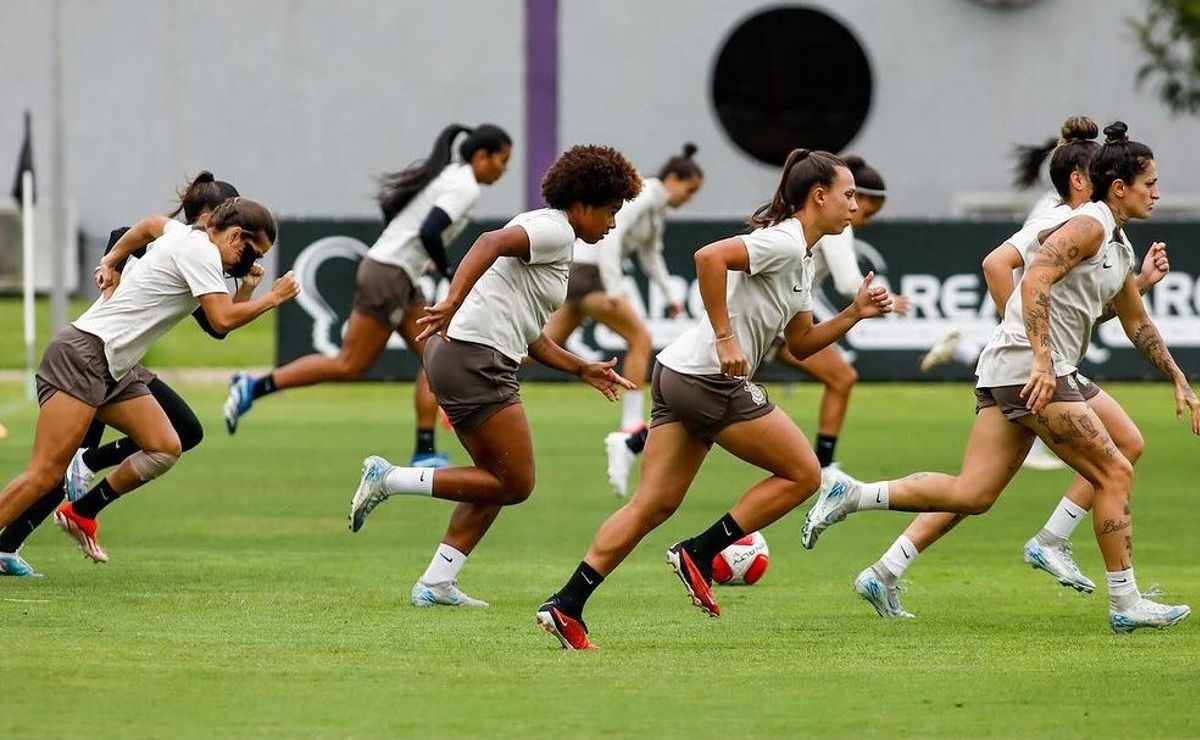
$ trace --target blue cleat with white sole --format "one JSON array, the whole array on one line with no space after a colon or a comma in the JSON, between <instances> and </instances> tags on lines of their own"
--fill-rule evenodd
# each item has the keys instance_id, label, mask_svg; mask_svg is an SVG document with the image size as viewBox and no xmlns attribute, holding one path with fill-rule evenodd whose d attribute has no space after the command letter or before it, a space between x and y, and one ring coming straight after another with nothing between
<instances>
[{"instance_id":1,"label":"blue cleat with white sole","mask_svg":"<svg viewBox=\"0 0 1200 740\"><path fill-rule=\"evenodd\" d=\"M20 556L19 552L8 553L4 552L0 552L0 576L27 577L41 577L42 574L37 572Z\"/></svg>"},{"instance_id":2,"label":"blue cleat with white sole","mask_svg":"<svg viewBox=\"0 0 1200 740\"><path fill-rule=\"evenodd\" d=\"M1026 542L1023 549L1023 560L1037 570L1041 570L1049 574L1063 586L1072 588L1084 594L1092 594L1096 585L1082 573L1073 559L1071 546L1068 542L1058 546L1044 544L1035 537Z\"/></svg>"},{"instance_id":3,"label":"blue cleat with white sole","mask_svg":"<svg viewBox=\"0 0 1200 740\"><path fill-rule=\"evenodd\" d=\"M487 602L471 597L459 589L455 580L431 584L418 580L412 587L410 599L413 606L418 607L447 606L460 606L472 608L482 608L490 606Z\"/></svg>"},{"instance_id":4,"label":"blue cleat with white sole","mask_svg":"<svg viewBox=\"0 0 1200 740\"><path fill-rule=\"evenodd\" d=\"M381 457L372 455L363 460L362 471L359 484L352 499L349 516L349 526L352 533L361 530L367 516L372 510L389 497L383 486L384 480L388 472L394 467L386 460Z\"/></svg>"},{"instance_id":5,"label":"blue cleat with white sole","mask_svg":"<svg viewBox=\"0 0 1200 740\"><path fill-rule=\"evenodd\" d=\"M853 512L859 497L859 484L837 469L827 468L822 477L822 483L816 503L806 514L801 536L801 544L806 549L813 549L820 534L834 524L843 520L847 514Z\"/></svg>"},{"instance_id":6,"label":"blue cleat with white sole","mask_svg":"<svg viewBox=\"0 0 1200 740\"><path fill-rule=\"evenodd\" d=\"M903 609L898 598L899 584L889 585L889 581L877 573L874 567L868 567L857 576L854 582L854 590L874 608L880 617L889 618L911 619L916 616Z\"/></svg>"},{"instance_id":7,"label":"blue cleat with white sole","mask_svg":"<svg viewBox=\"0 0 1200 740\"><path fill-rule=\"evenodd\" d=\"M250 411L253 403L253 392L254 380L248 373L238 372L232 378L229 385L229 390L226 401L223 407L223 414L228 433L232 435L237 431L240 418Z\"/></svg>"},{"instance_id":8,"label":"blue cleat with white sole","mask_svg":"<svg viewBox=\"0 0 1200 740\"><path fill-rule=\"evenodd\" d=\"M1111 629L1117 633L1129 633L1142 628L1163 629L1183 621L1190 615L1190 607L1186 605L1173 606L1161 604L1141 597L1129 608L1122 610L1110 609L1109 620Z\"/></svg>"},{"instance_id":9,"label":"blue cleat with white sole","mask_svg":"<svg viewBox=\"0 0 1200 740\"><path fill-rule=\"evenodd\" d=\"M89 469L83 459L86 448L78 449L70 462L64 478L64 488L68 501L73 503L78 500L90 490L92 482L96 473Z\"/></svg>"}]
</instances>

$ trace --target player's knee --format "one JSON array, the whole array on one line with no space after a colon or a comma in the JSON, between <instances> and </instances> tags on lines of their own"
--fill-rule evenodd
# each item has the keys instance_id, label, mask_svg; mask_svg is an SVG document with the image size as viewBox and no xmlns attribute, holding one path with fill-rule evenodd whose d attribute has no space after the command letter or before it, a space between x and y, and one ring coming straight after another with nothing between
<instances>
[{"instance_id":1,"label":"player's knee","mask_svg":"<svg viewBox=\"0 0 1200 740\"><path fill-rule=\"evenodd\" d=\"M203 426L197 417L193 416L187 420L177 421L174 426L177 435L179 439L180 449L180 453L185 452L198 446L203 438Z\"/></svg>"},{"instance_id":2,"label":"player's knee","mask_svg":"<svg viewBox=\"0 0 1200 740\"><path fill-rule=\"evenodd\" d=\"M858 382L858 373L853 367L847 366L844 370L840 371L835 375L830 384L830 389L842 395L849 395L853 387Z\"/></svg>"},{"instance_id":3,"label":"player's knee","mask_svg":"<svg viewBox=\"0 0 1200 740\"><path fill-rule=\"evenodd\" d=\"M45 463L33 463L27 469L25 475L28 482L39 492L45 492L61 486L61 482L65 472L65 468Z\"/></svg>"},{"instance_id":4,"label":"player's knee","mask_svg":"<svg viewBox=\"0 0 1200 740\"><path fill-rule=\"evenodd\" d=\"M505 505L514 505L522 503L528 499L532 493L535 486L535 476L532 470L527 473L509 473L503 479Z\"/></svg>"},{"instance_id":5,"label":"player's knee","mask_svg":"<svg viewBox=\"0 0 1200 740\"><path fill-rule=\"evenodd\" d=\"M976 488L972 490L965 490L959 486L959 500L963 503L960 513L968 515L979 515L987 513L998 499L999 491L988 490Z\"/></svg>"},{"instance_id":6,"label":"player's knee","mask_svg":"<svg viewBox=\"0 0 1200 740\"><path fill-rule=\"evenodd\" d=\"M652 348L652 339L650 333L643 327L638 327L635 331L628 339L629 351L639 351L649 353Z\"/></svg>"},{"instance_id":7,"label":"player's knee","mask_svg":"<svg viewBox=\"0 0 1200 740\"><path fill-rule=\"evenodd\" d=\"M1134 477L1132 463L1123 455L1118 455L1110 458L1098 480L1092 483L1099 489L1110 489L1114 492L1127 497L1132 488Z\"/></svg>"},{"instance_id":8,"label":"player's knee","mask_svg":"<svg viewBox=\"0 0 1200 740\"><path fill-rule=\"evenodd\" d=\"M788 487L788 493L794 495L798 498L797 505L807 499L821 487L821 478L820 469L814 465L810 467L802 467L790 473L786 478L794 484Z\"/></svg>"},{"instance_id":9,"label":"player's knee","mask_svg":"<svg viewBox=\"0 0 1200 740\"><path fill-rule=\"evenodd\" d=\"M148 482L164 474L173 467L180 457L178 452L173 454L168 452L142 450L128 457L128 462L141 481Z\"/></svg>"},{"instance_id":10,"label":"player's knee","mask_svg":"<svg viewBox=\"0 0 1200 740\"><path fill-rule=\"evenodd\" d=\"M1131 465L1137 462L1143 453L1145 446L1144 439L1139 430L1135 429L1129 437L1121 440L1117 444L1118 448Z\"/></svg>"},{"instance_id":11,"label":"player's knee","mask_svg":"<svg viewBox=\"0 0 1200 740\"><path fill-rule=\"evenodd\" d=\"M358 358L354 357L339 356L338 360L335 366L336 379L345 381L356 380L362 377L368 369L369 364Z\"/></svg>"},{"instance_id":12,"label":"player's knee","mask_svg":"<svg viewBox=\"0 0 1200 740\"><path fill-rule=\"evenodd\" d=\"M644 530L648 531L657 527L671 517L678 508L679 502L663 501L643 501L634 506L634 511Z\"/></svg>"}]
</instances>

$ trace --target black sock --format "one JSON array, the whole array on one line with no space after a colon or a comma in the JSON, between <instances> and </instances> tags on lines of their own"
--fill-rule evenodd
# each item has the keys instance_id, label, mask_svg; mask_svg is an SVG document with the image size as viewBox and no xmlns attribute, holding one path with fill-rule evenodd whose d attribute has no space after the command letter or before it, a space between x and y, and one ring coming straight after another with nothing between
<instances>
[{"instance_id":1,"label":"black sock","mask_svg":"<svg viewBox=\"0 0 1200 740\"><path fill-rule=\"evenodd\" d=\"M0 533L0 552L12 553L17 551L24 543L29 536L57 507L64 497L63 486L64 482L60 480L56 486L41 497L20 514Z\"/></svg>"},{"instance_id":2,"label":"black sock","mask_svg":"<svg viewBox=\"0 0 1200 740\"><path fill-rule=\"evenodd\" d=\"M699 535L691 539L686 545L688 549L697 559L696 565L706 573L710 572L713 558L727 547L743 537L745 533L729 512L708 529Z\"/></svg>"},{"instance_id":3,"label":"black sock","mask_svg":"<svg viewBox=\"0 0 1200 740\"><path fill-rule=\"evenodd\" d=\"M649 431L648 427L643 426L640 430L630 435L625 442L626 446L636 455L641 454L645 446Z\"/></svg>"},{"instance_id":4,"label":"black sock","mask_svg":"<svg viewBox=\"0 0 1200 740\"><path fill-rule=\"evenodd\" d=\"M252 387L252 399L256 399L274 392L277 390L272 373L255 380Z\"/></svg>"},{"instance_id":5,"label":"black sock","mask_svg":"<svg viewBox=\"0 0 1200 740\"><path fill-rule=\"evenodd\" d=\"M82 458L85 465L94 472L118 465L140 449L131 439L125 437L101 446L89 449L84 452Z\"/></svg>"},{"instance_id":6,"label":"black sock","mask_svg":"<svg viewBox=\"0 0 1200 740\"><path fill-rule=\"evenodd\" d=\"M78 515L85 518L93 519L109 504L116 500L119 495L113 491L106 477L90 491L72 504L72 510Z\"/></svg>"},{"instance_id":7,"label":"black sock","mask_svg":"<svg viewBox=\"0 0 1200 740\"><path fill-rule=\"evenodd\" d=\"M598 586L603 582L604 577L588 564L582 561L563 588L554 597L563 611L573 617L581 617L584 605Z\"/></svg>"},{"instance_id":8,"label":"black sock","mask_svg":"<svg viewBox=\"0 0 1200 740\"><path fill-rule=\"evenodd\" d=\"M432 428L416 430L416 444L414 454L419 455L436 454L435 438L435 434Z\"/></svg>"},{"instance_id":9,"label":"black sock","mask_svg":"<svg viewBox=\"0 0 1200 740\"><path fill-rule=\"evenodd\" d=\"M822 468L826 467L832 463L834 458L834 452L838 438L836 435L830 435L818 434L816 442L816 452L819 464Z\"/></svg>"}]
</instances>

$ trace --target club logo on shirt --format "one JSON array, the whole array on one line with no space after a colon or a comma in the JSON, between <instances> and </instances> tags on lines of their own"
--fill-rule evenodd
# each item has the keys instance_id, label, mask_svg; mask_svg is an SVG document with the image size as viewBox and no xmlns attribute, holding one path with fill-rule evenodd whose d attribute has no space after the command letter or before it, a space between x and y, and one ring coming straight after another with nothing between
<instances>
[{"instance_id":1,"label":"club logo on shirt","mask_svg":"<svg viewBox=\"0 0 1200 740\"><path fill-rule=\"evenodd\" d=\"M766 402L766 397L765 393L760 386L748 380L744 384L745 389L750 395L752 400L756 405L761 406Z\"/></svg>"},{"instance_id":2,"label":"club logo on shirt","mask_svg":"<svg viewBox=\"0 0 1200 740\"><path fill-rule=\"evenodd\" d=\"M1077 382L1074 376L1066 376L1066 382L1069 388L1074 391L1078 391L1079 390Z\"/></svg>"}]
</instances>

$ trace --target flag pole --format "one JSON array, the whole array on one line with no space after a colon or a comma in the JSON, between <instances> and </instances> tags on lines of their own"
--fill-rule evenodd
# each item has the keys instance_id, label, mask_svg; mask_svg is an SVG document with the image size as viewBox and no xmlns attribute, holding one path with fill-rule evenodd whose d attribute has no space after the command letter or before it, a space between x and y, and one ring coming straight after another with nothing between
<instances>
[{"instance_id":1,"label":"flag pole","mask_svg":"<svg viewBox=\"0 0 1200 740\"><path fill-rule=\"evenodd\" d=\"M21 174L22 189L23 281L24 333L26 363L26 395L29 400L35 400L35 343L34 244L34 211L33 196L34 190L33 173L26 168Z\"/></svg>"}]
</instances>

